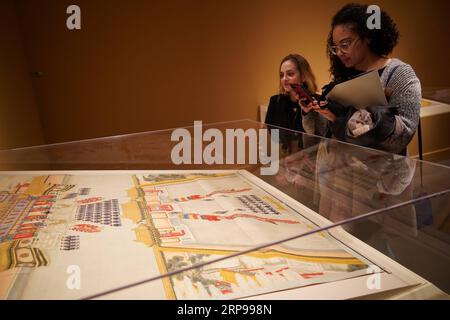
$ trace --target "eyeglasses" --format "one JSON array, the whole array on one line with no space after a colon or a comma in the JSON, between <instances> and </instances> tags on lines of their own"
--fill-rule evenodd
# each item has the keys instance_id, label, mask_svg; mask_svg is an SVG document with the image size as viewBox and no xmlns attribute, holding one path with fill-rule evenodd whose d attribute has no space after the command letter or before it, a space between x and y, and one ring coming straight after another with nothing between
<instances>
[{"instance_id":1,"label":"eyeglasses","mask_svg":"<svg viewBox=\"0 0 450 320\"><path fill-rule=\"evenodd\" d=\"M339 50L343 53L348 53L352 46L353 45L360 39L358 38L356 39L351 39L345 40L338 44L339 45L334 45L332 46L328 45L328 48L331 54L336 55L337 55Z\"/></svg>"}]
</instances>

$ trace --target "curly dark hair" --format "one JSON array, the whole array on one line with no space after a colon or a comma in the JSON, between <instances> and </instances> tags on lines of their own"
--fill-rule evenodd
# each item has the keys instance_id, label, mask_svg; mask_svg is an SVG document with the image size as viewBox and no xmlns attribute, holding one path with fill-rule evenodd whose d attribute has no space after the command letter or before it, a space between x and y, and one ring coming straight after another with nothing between
<instances>
[{"instance_id":1,"label":"curly dark hair","mask_svg":"<svg viewBox=\"0 0 450 320\"><path fill-rule=\"evenodd\" d=\"M345 25L358 34L362 39L368 39L369 48L372 52L380 56L384 57L390 54L398 43L399 36L399 32L395 23L386 11L381 10L381 29L369 29L367 26L367 20L370 15L367 11L368 5L350 3L341 8L335 15L332 20L330 34L329 32L327 43L329 46L333 45L332 33L335 27L339 25ZM351 75L349 69L345 67L338 57L330 53L327 45L327 52L331 67L329 70L336 81L343 80Z\"/></svg>"}]
</instances>

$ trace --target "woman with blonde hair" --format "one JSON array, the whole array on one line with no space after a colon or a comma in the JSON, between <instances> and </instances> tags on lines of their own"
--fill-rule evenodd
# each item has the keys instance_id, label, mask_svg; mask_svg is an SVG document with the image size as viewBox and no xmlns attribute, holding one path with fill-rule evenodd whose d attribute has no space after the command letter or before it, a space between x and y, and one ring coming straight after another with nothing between
<instances>
[{"instance_id":1,"label":"woman with blonde hair","mask_svg":"<svg viewBox=\"0 0 450 320\"><path fill-rule=\"evenodd\" d=\"M298 94L292 89L291 85L296 84L301 84L305 83L307 88L310 93L316 93L317 87L315 77L307 60L302 56L298 54L290 54L282 59L279 69L279 94L275 95L271 97L266 116L265 123L271 126L276 126L304 132L302 124L302 115L298 101Z\"/></svg>"}]
</instances>

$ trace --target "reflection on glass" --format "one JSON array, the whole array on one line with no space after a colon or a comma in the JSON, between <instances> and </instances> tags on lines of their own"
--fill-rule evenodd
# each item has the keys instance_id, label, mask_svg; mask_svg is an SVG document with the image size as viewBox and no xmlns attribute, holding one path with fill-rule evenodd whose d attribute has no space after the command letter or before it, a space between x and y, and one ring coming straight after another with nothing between
<instances>
[{"instance_id":1,"label":"reflection on glass","mask_svg":"<svg viewBox=\"0 0 450 320\"><path fill-rule=\"evenodd\" d=\"M316 297L313 288L320 284L343 282L380 273L385 278L394 273L390 263L385 266L385 259L400 261L419 274L427 275L427 270L401 258L406 250L398 248L398 239L416 239L401 242L406 248L439 253L442 267L448 257L448 191L450 187L449 168L291 131L280 129L281 149L278 174L271 176L260 175L260 164L194 164L178 166L170 162L170 151L175 142L170 141L170 131L146 133L1 152L0 164L9 170L37 169L50 171L3 171L0 178L0 208L1 212L0 245L2 279L12 285L0 287L4 298L42 297L75 298L97 297L202 298L262 296L300 287L309 292L305 297ZM85 280L82 292L67 289L67 268L80 266ZM224 132L230 128L259 129L261 124L249 121L211 125ZM358 297L368 292L351 291L347 297ZM391 288L403 285L391 278ZM101 170L80 173L76 169ZM127 171L100 171L103 169L123 169Z\"/></svg>"}]
</instances>

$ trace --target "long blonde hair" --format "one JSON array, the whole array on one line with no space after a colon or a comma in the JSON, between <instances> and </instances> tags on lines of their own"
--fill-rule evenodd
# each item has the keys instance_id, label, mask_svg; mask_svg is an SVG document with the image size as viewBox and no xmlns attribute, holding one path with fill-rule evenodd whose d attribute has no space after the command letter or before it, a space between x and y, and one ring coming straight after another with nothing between
<instances>
[{"instance_id":1,"label":"long blonde hair","mask_svg":"<svg viewBox=\"0 0 450 320\"><path fill-rule=\"evenodd\" d=\"M308 62L304 57L298 54L290 54L283 58L280 64L279 70L281 69L281 65L286 61L290 61L295 64L300 74L301 80L302 78L304 83L305 81L309 92L314 93L317 91L316 79ZM282 94L285 94L285 91L283 87L280 82L279 92Z\"/></svg>"}]
</instances>

